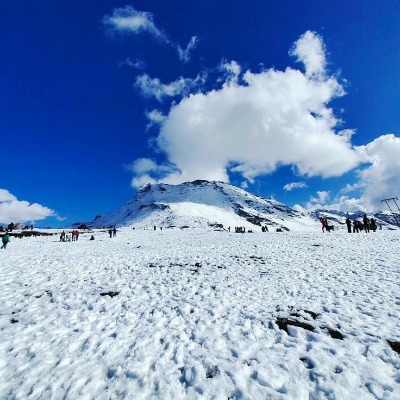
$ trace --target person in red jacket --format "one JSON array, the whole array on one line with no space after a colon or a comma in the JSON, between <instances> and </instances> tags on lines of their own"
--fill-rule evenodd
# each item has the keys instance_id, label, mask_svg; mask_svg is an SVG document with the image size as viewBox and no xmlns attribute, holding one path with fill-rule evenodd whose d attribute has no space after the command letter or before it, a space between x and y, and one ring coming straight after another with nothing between
<instances>
[{"instance_id":1,"label":"person in red jacket","mask_svg":"<svg viewBox=\"0 0 400 400\"><path fill-rule=\"evenodd\" d=\"M325 229L328 230L327 227L328 225L327 220L326 218L322 218L321 216L320 221L322 225L322 230L324 233Z\"/></svg>"}]
</instances>

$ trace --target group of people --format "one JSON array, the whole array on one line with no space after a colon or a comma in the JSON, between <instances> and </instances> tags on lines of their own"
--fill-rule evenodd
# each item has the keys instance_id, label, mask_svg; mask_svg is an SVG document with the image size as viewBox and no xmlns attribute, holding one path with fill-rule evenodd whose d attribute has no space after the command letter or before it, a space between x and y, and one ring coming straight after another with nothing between
<instances>
[{"instance_id":1,"label":"group of people","mask_svg":"<svg viewBox=\"0 0 400 400\"><path fill-rule=\"evenodd\" d=\"M78 230L74 230L70 232L72 233L67 233L63 230L60 235L60 240L61 242L72 241L78 241L79 236L79 232Z\"/></svg>"},{"instance_id":2,"label":"group of people","mask_svg":"<svg viewBox=\"0 0 400 400\"><path fill-rule=\"evenodd\" d=\"M377 225L376 222L374 218L370 218L370 219L365 215L364 214L362 222L357 220L351 221L347 216L346 220L347 230L348 228L348 233L358 233L362 231L363 230L367 233L369 233L371 229L374 233L377 229Z\"/></svg>"},{"instance_id":3,"label":"group of people","mask_svg":"<svg viewBox=\"0 0 400 400\"><path fill-rule=\"evenodd\" d=\"M117 232L115 225L114 227L109 229L108 231L110 238L115 237L116 235L116 230Z\"/></svg>"}]
</instances>

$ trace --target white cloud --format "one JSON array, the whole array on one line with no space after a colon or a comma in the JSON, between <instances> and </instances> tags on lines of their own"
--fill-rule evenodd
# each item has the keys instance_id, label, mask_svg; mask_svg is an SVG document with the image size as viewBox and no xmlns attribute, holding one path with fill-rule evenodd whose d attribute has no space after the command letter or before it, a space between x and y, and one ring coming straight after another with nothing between
<instances>
[{"instance_id":1,"label":"white cloud","mask_svg":"<svg viewBox=\"0 0 400 400\"><path fill-rule=\"evenodd\" d=\"M237 83L241 72L241 67L236 61L232 60L231 62L223 62L218 69L224 73L224 75L223 79L225 80L225 84L228 83Z\"/></svg>"},{"instance_id":2,"label":"white cloud","mask_svg":"<svg viewBox=\"0 0 400 400\"><path fill-rule=\"evenodd\" d=\"M3 189L0 189L0 202L9 202L17 200L18 199L7 190Z\"/></svg>"},{"instance_id":3,"label":"white cloud","mask_svg":"<svg viewBox=\"0 0 400 400\"><path fill-rule=\"evenodd\" d=\"M304 182L294 182L286 184L283 188L286 191L292 191L294 189L300 189L308 187L306 186L308 185Z\"/></svg>"},{"instance_id":4,"label":"white cloud","mask_svg":"<svg viewBox=\"0 0 400 400\"><path fill-rule=\"evenodd\" d=\"M323 204L324 208L338 210L346 212L358 211L369 212L379 210L387 210L387 205L380 201L386 198L399 197L400 193L400 138L392 134L387 134L379 137L366 145L355 147L356 151L364 162L370 165L357 171L357 182L351 185L347 184L333 200L331 204ZM320 208L322 205L312 201L305 206L308 208ZM359 197L349 197L347 194L353 192L359 192Z\"/></svg>"},{"instance_id":5,"label":"white cloud","mask_svg":"<svg viewBox=\"0 0 400 400\"><path fill-rule=\"evenodd\" d=\"M296 211L300 212L301 213L305 213L309 210L307 210L302 206L298 204L296 204L291 207Z\"/></svg>"},{"instance_id":6,"label":"white cloud","mask_svg":"<svg viewBox=\"0 0 400 400\"><path fill-rule=\"evenodd\" d=\"M50 216L55 216L55 211L36 203L31 204L26 201L20 201L8 191L4 189L0 189L0 223L8 224L12 222L16 223L29 221L30 222L44 219Z\"/></svg>"},{"instance_id":7,"label":"white cloud","mask_svg":"<svg viewBox=\"0 0 400 400\"><path fill-rule=\"evenodd\" d=\"M357 172L358 181L345 187L328 205L329 192L318 192L317 197L311 198L306 207L316 208L321 207L345 211L382 209L381 199L399 196L400 178L400 139L394 135L385 135L364 146L353 147L350 141L356 130L339 128L343 124L334 114L329 104L333 99L344 95L345 91L337 77L327 75L324 45L321 38L312 32L306 32L294 45L290 53L305 65L305 73L291 68L281 71L271 69L258 72L247 71L243 73L240 65L234 61L222 63L218 69L224 73L219 88L206 92L199 92L205 76L193 80L181 78L166 85L143 74L136 83L143 93L161 100L166 97L184 96L179 103L174 103L167 115L163 115L156 110L147 113L150 123L160 125L160 132L153 142L157 151L166 154L168 167L155 165L144 171L136 170L132 185L136 187L149 181L172 183L201 179L229 181L229 172L236 172L244 178L243 186L254 181L257 176L274 172L281 165L292 166L297 174L305 177L320 176L324 178L340 176L363 163L368 165ZM304 182L294 182L284 186L285 191L306 186ZM359 191L360 197L347 195L353 191Z\"/></svg>"},{"instance_id":8,"label":"white cloud","mask_svg":"<svg viewBox=\"0 0 400 400\"><path fill-rule=\"evenodd\" d=\"M324 43L321 37L314 32L306 31L295 43L289 54L297 57L297 61L301 62L304 64L307 76L321 77L325 74L326 60Z\"/></svg>"},{"instance_id":9,"label":"white cloud","mask_svg":"<svg viewBox=\"0 0 400 400\"><path fill-rule=\"evenodd\" d=\"M135 86L138 87L142 94L147 97L155 97L158 101L162 101L166 97L170 97L181 96L189 93L191 89L196 88L204 82L205 77L199 75L194 79L181 77L174 81L167 84L163 84L158 78L150 78L147 74L143 74L138 76L135 83Z\"/></svg>"},{"instance_id":10,"label":"white cloud","mask_svg":"<svg viewBox=\"0 0 400 400\"><path fill-rule=\"evenodd\" d=\"M335 117L328 103L333 99L344 95L344 91L337 78L324 75L325 58L321 39L312 32L308 32L296 42L291 52L306 63L306 74L288 67L284 72L272 69L255 73L248 71L241 75L241 67L237 62L225 63L220 68L229 73L220 88L203 93L189 94L173 107L161 125L160 132L155 142L160 150L166 154L170 163L175 165L180 172L164 177L163 182L174 183L197 179L204 179L228 181L229 170L239 173L251 183L257 176L274 172L279 165L292 165L300 175L329 177L338 176L356 167L361 161L360 153L353 150L351 143L352 130L336 130L341 121ZM158 80L143 75L137 82L142 91L159 99L185 92L184 88L192 88L192 82L182 79L165 86Z\"/></svg>"},{"instance_id":11,"label":"white cloud","mask_svg":"<svg viewBox=\"0 0 400 400\"><path fill-rule=\"evenodd\" d=\"M326 202L330 195L330 191L317 191L317 197L311 197L309 202L306 204L305 208L310 210L311 209L326 208Z\"/></svg>"},{"instance_id":12,"label":"white cloud","mask_svg":"<svg viewBox=\"0 0 400 400\"><path fill-rule=\"evenodd\" d=\"M175 49L181 61L185 63L189 61L191 52L197 45L199 39L195 36L192 37L187 45L184 49L176 43L170 40L168 36L160 29L156 25L154 22L154 17L152 13L144 11L139 11L130 6L126 6L126 7L114 9L112 15L108 15L103 18L103 23L114 31L122 33L140 34L141 33L146 32L155 38L160 42L168 45Z\"/></svg>"},{"instance_id":13,"label":"white cloud","mask_svg":"<svg viewBox=\"0 0 400 400\"><path fill-rule=\"evenodd\" d=\"M117 31L137 34L138 33L147 32L163 42L169 43L169 39L155 24L153 20L154 18L152 14L148 12L135 10L132 6L126 6L126 7L114 9L112 16L105 16L103 19L103 23L108 26Z\"/></svg>"},{"instance_id":14,"label":"white cloud","mask_svg":"<svg viewBox=\"0 0 400 400\"><path fill-rule=\"evenodd\" d=\"M152 126L159 125L165 120L166 116L162 114L159 110L155 109L154 109L150 111L146 111L146 117L148 118L149 122L146 127L148 129L152 127Z\"/></svg>"},{"instance_id":15,"label":"white cloud","mask_svg":"<svg viewBox=\"0 0 400 400\"><path fill-rule=\"evenodd\" d=\"M140 158L125 167L134 173L134 177L131 182L131 187L138 188L142 186L147 183L156 183L161 176L169 175L173 174L175 170L174 166L167 164L157 164L154 160L147 158Z\"/></svg>"},{"instance_id":16,"label":"white cloud","mask_svg":"<svg viewBox=\"0 0 400 400\"><path fill-rule=\"evenodd\" d=\"M363 203L361 199L350 198L347 196L339 196L335 198L329 203L326 202L330 199L330 191L317 191L317 196L315 197L311 196L310 201L305 204L304 207L297 205L293 208L299 211L304 212L304 210L310 211L318 209L322 209L342 211L343 212L366 211L365 205Z\"/></svg>"},{"instance_id":17,"label":"white cloud","mask_svg":"<svg viewBox=\"0 0 400 400\"><path fill-rule=\"evenodd\" d=\"M142 174L157 169L157 165L153 160L146 158L140 158L136 160L128 167L136 174Z\"/></svg>"},{"instance_id":18,"label":"white cloud","mask_svg":"<svg viewBox=\"0 0 400 400\"><path fill-rule=\"evenodd\" d=\"M131 182L131 186L134 188L140 188L146 184L151 183L149 184L153 184L157 182L153 177L148 174L143 174L141 175L133 178Z\"/></svg>"},{"instance_id":19,"label":"white cloud","mask_svg":"<svg viewBox=\"0 0 400 400\"><path fill-rule=\"evenodd\" d=\"M364 162L370 165L357 171L356 175L358 180L352 185L348 184L343 188L331 204L311 200L306 206L308 208L317 208L323 204L323 208L333 209L343 211L362 211L366 212L387 209L387 205L381 201L387 198L399 197L400 193L400 138L392 134L387 134L379 137L366 145L355 147L356 151ZM354 196L352 197L346 195L351 192L359 192L359 197Z\"/></svg>"},{"instance_id":20,"label":"white cloud","mask_svg":"<svg viewBox=\"0 0 400 400\"><path fill-rule=\"evenodd\" d=\"M311 201L305 204L304 208L298 205L297 204L295 209L299 210L301 208L304 210L311 211L316 209L320 209L335 210L345 212L353 212L357 211L368 212L366 204L363 198L351 198L345 195L336 197L331 203L322 202L318 202L318 198L311 198ZM372 211L372 209L369 210Z\"/></svg>"},{"instance_id":21,"label":"white cloud","mask_svg":"<svg viewBox=\"0 0 400 400\"><path fill-rule=\"evenodd\" d=\"M358 186L362 187L363 192L362 196L368 209L381 209L385 207L381 202L382 199L394 197L398 197L400 193L400 138L392 134L389 134L381 136L364 146L357 147L356 149L363 159L371 163L369 167L363 169L358 172L359 181Z\"/></svg>"},{"instance_id":22,"label":"white cloud","mask_svg":"<svg viewBox=\"0 0 400 400\"><path fill-rule=\"evenodd\" d=\"M136 81L135 86L139 88L142 94L147 97L155 97L159 102L165 97L172 97L183 94L184 91L189 89L191 81L182 77L173 82L168 84L164 84L157 78L150 78L146 73L137 77Z\"/></svg>"}]
</instances>

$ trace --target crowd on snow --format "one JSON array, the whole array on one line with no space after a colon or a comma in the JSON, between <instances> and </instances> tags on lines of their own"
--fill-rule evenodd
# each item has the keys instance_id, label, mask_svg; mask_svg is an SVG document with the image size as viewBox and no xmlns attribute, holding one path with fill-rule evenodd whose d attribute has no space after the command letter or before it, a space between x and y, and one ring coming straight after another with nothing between
<instances>
[{"instance_id":1,"label":"crowd on snow","mask_svg":"<svg viewBox=\"0 0 400 400\"><path fill-rule=\"evenodd\" d=\"M367 234L371 231L375 232L378 229L375 218L368 218L365 214L362 221L356 220L352 221L347 217L345 222L347 227L348 233L358 233L364 230ZM325 231L329 232L334 229L334 225L329 225L327 218L322 218L321 216L320 221L322 225L322 231L325 232ZM380 230L382 227L380 224Z\"/></svg>"},{"instance_id":2,"label":"crowd on snow","mask_svg":"<svg viewBox=\"0 0 400 400\"><path fill-rule=\"evenodd\" d=\"M352 221L348 218L346 219L346 223L348 231L348 233L358 233L362 231L363 230L367 233L368 233L372 230L374 233L377 229L377 225L376 222L374 218L370 218L370 219L365 215L364 214L362 222L357 220ZM380 229L382 229L381 225L380 224Z\"/></svg>"},{"instance_id":3,"label":"crowd on snow","mask_svg":"<svg viewBox=\"0 0 400 400\"><path fill-rule=\"evenodd\" d=\"M352 221L347 217L345 222L347 226L348 233L358 233L362 231L368 233L371 231L375 232L378 228L375 218L368 218L367 215L364 215L362 221L356 220ZM60 242L78 241L79 236L79 232L76 228L70 232L66 232L63 230L60 235ZM327 218L320 217L320 221L322 225L322 231L325 232L325 231L329 232L334 229L334 226L329 224ZM2 237L2 245L1 249L6 249L7 245L10 241L10 236L6 228L5 233ZM110 238L115 237L117 231L115 226L109 228L108 231ZM235 233L246 233L246 228L244 227L235 227ZM262 232L268 232L267 224L261 227ZM92 234L89 240L94 240L95 238ZM383 229L381 223L379 229ZM277 231L282 232L282 230L278 228ZM228 231L230 232L230 227L228 227ZM154 230L156 230L156 226L154 226ZM250 229L248 232L252 232ZM33 226L30 228L33 229Z\"/></svg>"},{"instance_id":4,"label":"crowd on snow","mask_svg":"<svg viewBox=\"0 0 400 400\"><path fill-rule=\"evenodd\" d=\"M60 235L60 240L61 242L78 241L79 235L79 231L75 229L69 233L67 233L63 230Z\"/></svg>"}]
</instances>

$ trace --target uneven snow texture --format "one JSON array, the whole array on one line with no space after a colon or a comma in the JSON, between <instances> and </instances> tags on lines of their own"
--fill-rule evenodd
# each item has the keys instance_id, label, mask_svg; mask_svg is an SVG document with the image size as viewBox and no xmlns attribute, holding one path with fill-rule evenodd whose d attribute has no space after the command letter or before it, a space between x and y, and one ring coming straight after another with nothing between
<instances>
[{"instance_id":1,"label":"uneven snow texture","mask_svg":"<svg viewBox=\"0 0 400 400\"><path fill-rule=\"evenodd\" d=\"M400 358L387 341L399 341L400 294L399 289L399 233L387 231L367 234L325 233L268 233L240 234L221 232L165 230L150 230L119 229L115 238L109 238L107 231L95 231L95 241L88 241L90 233L82 234L77 242L59 243L58 236L21 239L13 239L6 250L0 250L0 399L296 399L400 399ZM278 318L295 320L312 330L290 325L286 331L278 327ZM341 332L343 340L331 336L330 332Z\"/></svg>"}]
</instances>

